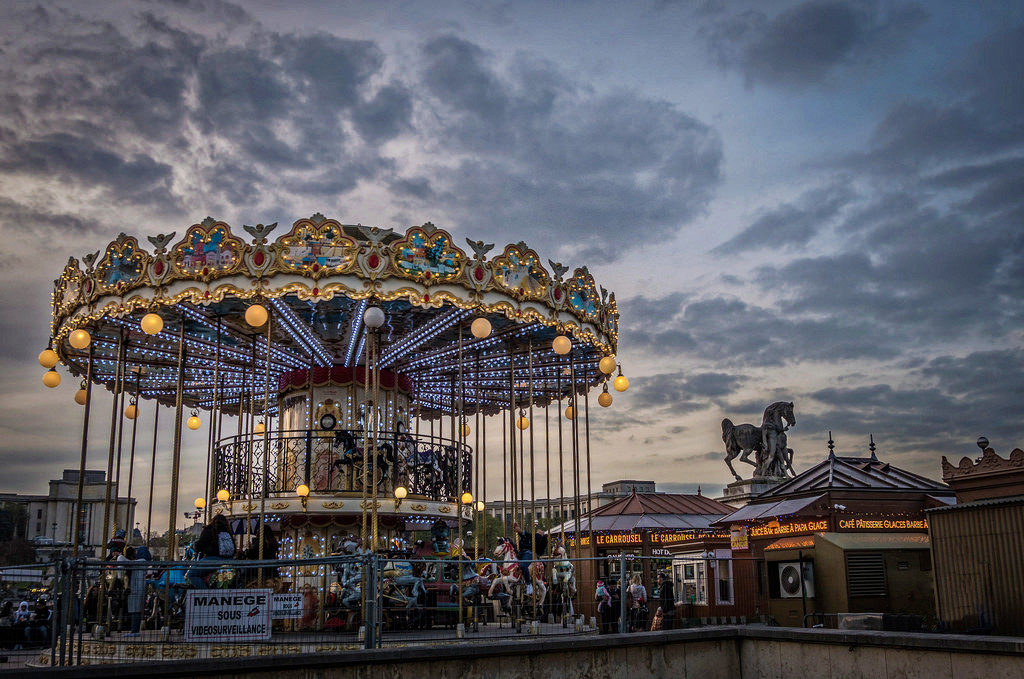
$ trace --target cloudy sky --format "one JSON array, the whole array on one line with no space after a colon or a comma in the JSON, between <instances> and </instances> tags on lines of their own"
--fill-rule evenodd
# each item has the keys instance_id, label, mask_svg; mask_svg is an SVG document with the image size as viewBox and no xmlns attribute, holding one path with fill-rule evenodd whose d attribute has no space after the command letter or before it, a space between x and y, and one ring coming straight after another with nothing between
<instances>
[{"instance_id":1,"label":"cloudy sky","mask_svg":"<svg viewBox=\"0 0 1024 679\"><path fill-rule=\"evenodd\" d=\"M502 244L524 240L545 257L591 268L599 282L616 292L623 324L619 355L633 386L594 422L594 481L652 477L665 489L718 493L731 478L722 460L721 419L757 423L766 404L794 400L798 422L790 437L799 470L823 459L830 429L841 454L865 454L872 433L884 460L937 479L940 456L973 455L983 433L1003 455L1024 442L1024 7L1015 2L891 2L887 0L559 2L245 2L170 0L162 2L6 2L0 12L0 375L4 396L0 417L1 490L40 493L60 469L77 467L81 422L69 378L55 392L43 388L35 355L47 344L49 292L67 257L100 249L121 231L143 236L182 230L210 215L234 225L293 221L318 211L343 222L402 228L430 221L456 235ZM90 467L105 466L109 404L93 421ZM199 439L186 441L197 460Z\"/></svg>"}]
</instances>

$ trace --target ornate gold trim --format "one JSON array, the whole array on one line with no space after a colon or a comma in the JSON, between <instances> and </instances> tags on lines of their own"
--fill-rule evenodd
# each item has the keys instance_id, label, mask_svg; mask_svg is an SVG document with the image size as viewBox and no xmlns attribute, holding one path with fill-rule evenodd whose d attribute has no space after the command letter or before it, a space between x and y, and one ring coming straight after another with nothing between
<instances>
[{"instance_id":1,"label":"ornate gold trim","mask_svg":"<svg viewBox=\"0 0 1024 679\"><path fill-rule=\"evenodd\" d=\"M340 501L325 501L320 504L327 509L339 509L344 506L344 502Z\"/></svg>"},{"instance_id":2,"label":"ornate gold trim","mask_svg":"<svg viewBox=\"0 0 1024 679\"><path fill-rule=\"evenodd\" d=\"M411 503L410 508L415 511L426 511L427 507L427 505L423 504L412 504Z\"/></svg>"}]
</instances>

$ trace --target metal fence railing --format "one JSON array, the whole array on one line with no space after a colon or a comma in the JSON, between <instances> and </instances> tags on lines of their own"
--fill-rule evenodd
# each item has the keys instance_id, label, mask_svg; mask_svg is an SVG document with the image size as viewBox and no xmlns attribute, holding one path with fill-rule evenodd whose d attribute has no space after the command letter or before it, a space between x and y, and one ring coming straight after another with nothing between
<instances>
[{"instance_id":1,"label":"metal fence railing","mask_svg":"<svg viewBox=\"0 0 1024 679\"><path fill-rule=\"evenodd\" d=\"M9 591L14 597L37 594L38 620L34 628L10 627L8 637L0 637L0 654L9 658L9 665L48 666L333 652L382 647L635 631L749 620L742 599L757 588L743 573L755 571L720 560L715 573L683 559L672 562L622 555L603 558L537 559L530 562L418 557L397 553L338 556L301 560L254 561L222 559L176 562L71 560L30 566L36 587ZM657 573L672 582L672 597L659 587ZM687 578L705 578L698 590ZM629 587L634 578L641 579L642 590ZM12 582L0 568L0 579Z\"/></svg>"}]
</instances>

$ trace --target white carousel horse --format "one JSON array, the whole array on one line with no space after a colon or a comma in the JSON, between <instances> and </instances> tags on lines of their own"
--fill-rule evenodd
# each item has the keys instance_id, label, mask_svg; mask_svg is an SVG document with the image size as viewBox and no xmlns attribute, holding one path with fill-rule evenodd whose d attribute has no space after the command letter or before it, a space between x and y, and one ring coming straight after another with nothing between
<instances>
[{"instance_id":1,"label":"white carousel horse","mask_svg":"<svg viewBox=\"0 0 1024 679\"><path fill-rule=\"evenodd\" d=\"M576 595L576 583L574 575L574 566L568 558L568 553L564 546L559 542L551 555L558 560L554 562L551 575L552 588L557 588L561 595L565 595L568 606L568 614L573 616L573 599Z\"/></svg>"},{"instance_id":2,"label":"white carousel horse","mask_svg":"<svg viewBox=\"0 0 1024 679\"><path fill-rule=\"evenodd\" d=\"M496 562L500 564L497 568L497 574L492 581L488 594L491 598L495 595L495 591L499 585L504 588L504 592L511 592L513 586L523 581L520 565L517 559L515 547L511 541L505 538L499 538L499 542L493 553Z\"/></svg>"}]
</instances>

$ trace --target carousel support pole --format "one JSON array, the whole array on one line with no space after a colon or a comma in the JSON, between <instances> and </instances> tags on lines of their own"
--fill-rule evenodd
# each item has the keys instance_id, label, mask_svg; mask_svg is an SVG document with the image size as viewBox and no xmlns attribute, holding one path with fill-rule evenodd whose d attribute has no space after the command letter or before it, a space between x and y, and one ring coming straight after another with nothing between
<instances>
[{"instance_id":1,"label":"carousel support pole","mask_svg":"<svg viewBox=\"0 0 1024 679\"><path fill-rule=\"evenodd\" d=\"M246 547L250 546L252 541L251 530L251 511L253 507L252 501L254 492L253 485L253 475L252 471L254 456L253 446L254 442L254 418L256 398L255 382L257 365L256 344L256 335L253 335L251 346L252 378L253 387L250 391L250 395L246 431L246 480L245 503L243 507L245 511L245 525Z\"/></svg>"},{"instance_id":2,"label":"carousel support pole","mask_svg":"<svg viewBox=\"0 0 1024 679\"><path fill-rule=\"evenodd\" d=\"M371 473L370 502L373 549L375 554L380 548L380 541L377 506L378 492L378 481L377 476L381 473L378 467L378 449L380 433L381 419L380 384L380 347L381 337L379 328L374 328L371 333L372 346L371 350L372 370L372 395L373 403L369 413L373 426L371 430L372 434L371 456L372 466Z\"/></svg>"},{"instance_id":3,"label":"carousel support pole","mask_svg":"<svg viewBox=\"0 0 1024 679\"><path fill-rule=\"evenodd\" d=\"M171 485L169 503L169 523L167 543L167 552L165 560L173 562L177 560L175 524L175 518L177 514L177 501L181 452L181 447L183 416L185 341L185 317L183 313L180 318L179 341L177 368L177 376L175 398L175 417L172 453ZM168 577L165 586L165 620L169 622L171 605L170 577Z\"/></svg>"},{"instance_id":4,"label":"carousel support pole","mask_svg":"<svg viewBox=\"0 0 1024 679\"><path fill-rule=\"evenodd\" d=\"M140 411L140 384L142 369L140 364L133 369L135 376L135 416L132 421L132 427L130 447L129 470L128 482L126 495L125 522L126 531L130 530L135 516L131 503L133 484L134 464L136 447L137 427ZM134 533L130 542L134 543Z\"/></svg>"},{"instance_id":5,"label":"carousel support pole","mask_svg":"<svg viewBox=\"0 0 1024 679\"><path fill-rule=\"evenodd\" d=\"M562 393L561 372L561 368L558 368L557 385L557 391L559 406L556 413L558 438L559 498L559 513L561 522L563 527L562 534L564 539L564 526L568 523L567 516L564 480L564 461L563 456L564 444L562 417L560 405ZM579 537L578 530L575 534L576 544L579 544Z\"/></svg>"},{"instance_id":6,"label":"carousel support pole","mask_svg":"<svg viewBox=\"0 0 1024 679\"><path fill-rule=\"evenodd\" d=\"M147 547L151 546L152 532L152 516L153 498L155 483L155 474L157 443L157 438L159 415L160 409L159 402L156 402L154 411L153 439L151 465L151 474L149 492L147 516L147 522L146 543Z\"/></svg>"},{"instance_id":7,"label":"carousel support pole","mask_svg":"<svg viewBox=\"0 0 1024 679\"><path fill-rule=\"evenodd\" d=\"M215 481L215 475L214 466L216 462L218 437L219 433L220 391L221 337L221 319L219 315L217 319L213 392L213 401L210 420L210 430L208 440L206 475L204 483L204 497L207 501L203 508L203 524L209 523L210 500L214 497L213 485Z\"/></svg>"},{"instance_id":8,"label":"carousel support pole","mask_svg":"<svg viewBox=\"0 0 1024 679\"><path fill-rule=\"evenodd\" d=\"M530 524L528 528L531 536L531 552L534 561L541 557L537 552L536 538L537 530L535 487L535 459L534 452L535 434L535 427L531 426L529 437L530 483ZM532 335L528 343L528 358L529 410L529 417L532 423L534 416L534 388L533 373L534 365L533 358ZM533 597L532 602L534 615L537 616L537 592L533 585L531 572L526 575Z\"/></svg>"},{"instance_id":9,"label":"carousel support pole","mask_svg":"<svg viewBox=\"0 0 1024 679\"><path fill-rule=\"evenodd\" d=\"M82 441L74 518L72 522L73 536L72 557L77 559L81 538L81 517L83 510L84 476L86 467L88 446L88 436L91 408L92 380L94 353L94 344L90 342L85 383L86 395L86 401L84 405L84 416L82 436Z\"/></svg>"},{"instance_id":10,"label":"carousel support pole","mask_svg":"<svg viewBox=\"0 0 1024 679\"><path fill-rule=\"evenodd\" d=\"M589 418L589 389L587 389L588 379L588 370L584 367L584 386L585 390L583 395L584 407L584 430L585 448L587 472L587 513L588 517L592 517L592 496L591 473L590 439ZM591 555L596 558L596 541L591 539Z\"/></svg>"},{"instance_id":11,"label":"carousel support pole","mask_svg":"<svg viewBox=\"0 0 1024 679\"><path fill-rule=\"evenodd\" d=\"M268 469L270 461L270 438L269 407L271 372L271 345L272 341L271 330L273 313L268 310L266 342L266 368L263 413L264 426L263 439L263 461L259 523L257 538L258 544L258 552L257 556L259 560L264 560L264 541L263 537L266 514L266 503L269 474ZM259 568L258 573L258 586L262 589L264 580L264 568Z\"/></svg>"},{"instance_id":12,"label":"carousel support pole","mask_svg":"<svg viewBox=\"0 0 1024 679\"><path fill-rule=\"evenodd\" d=\"M467 558L463 535L462 512L463 476L462 454L465 443L465 439L461 425L463 413L465 394L463 376L463 325L460 321L458 328L458 367L459 395L457 431L455 416L456 408L452 408L453 420L452 437L458 442L456 462L456 476L457 480L455 489L456 499L458 538L461 552L459 557L460 561L457 567L459 612L458 617L459 624L463 623L463 614L462 560ZM453 389L452 394L454 399L455 393Z\"/></svg>"},{"instance_id":13,"label":"carousel support pole","mask_svg":"<svg viewBox=\"0 0 1024 679\"><path fill-rule=\"evenodd\" d=\"M125 349L125 340L124 333L120 333L118 344L118 358L116 363L112 399L111 427L109 440L108 459L105 489L103 526L101 534L101 560L107 560L107 548L110 519L110 498L112 487L112 480L117 427L118 423L118 393L123 387L123 368ZM97 607L97 621L101 623L103 619L106 583L101 578Z\"/></svg>"},{"instance_id":14,"label":"carousel support pole","mask_svg":"<svg viewBox=\"0 0 1024 679\"><path fill-rule=\"evenodd\" d=\"M128 371L132 372L135 368L123 368L122 372L121 387L119 398L119 411L117 435L116 467L113 479L113 524L112 529L116 532L120 525L119 518L120 479L122 458L124 426L125 396L128 389L126 385ZM124 359L127 363L127 354ZM125 519L127 519L127 506Z\"/></svg>"},{"instance_id":15,"label":"carousel support pole","mask_svg":"<svg viewBox=\"0 0 1024 679\"><path fill-rule=\"evenodd\" d=\"M571 422L570 429L573 486L575 522L575 529L577 545L582 546L580 490L580 473L579 456L576 421L575 417ZM576 396L575 366L572 352L569 352L569 369L570 387L569 401L575 416ZM588 516L588 538L591 548L591 557L595 556L593 552L595 544L589 524L590 518ZM596 560L590 563L596 564Z\"/></svg>"}]
</instances>

